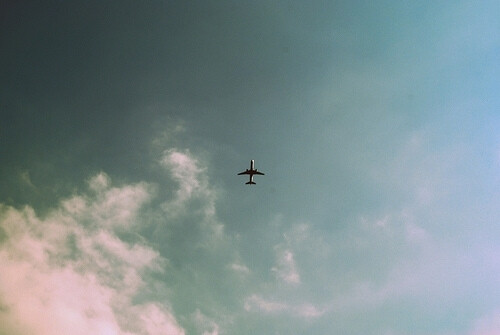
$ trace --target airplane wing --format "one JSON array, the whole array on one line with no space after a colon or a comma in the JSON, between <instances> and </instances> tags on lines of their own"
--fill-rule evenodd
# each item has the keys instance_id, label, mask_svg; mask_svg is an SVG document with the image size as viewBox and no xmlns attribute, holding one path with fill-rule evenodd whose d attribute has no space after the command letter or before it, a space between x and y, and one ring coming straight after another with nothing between
<instances>
[{"instance_id":1,"label":"airplane wing","mask_svg":"<svg viewBox=\"0 0 500 335\"><path fill-rule=\"evenodd\" d=\"M249 171L245 171L237 174L238 175L250 174L250 172Z\"/></svg>"},{"instance_id":2,"label":"airplane wing","mask_svg":"<svg viewBox=\"0 0 500 335\"><path fill-rule=\"evenodd\" d=\"M252 174L259 175L264 175L264 173L257 171Z\"/></svg>"}]
</instances>

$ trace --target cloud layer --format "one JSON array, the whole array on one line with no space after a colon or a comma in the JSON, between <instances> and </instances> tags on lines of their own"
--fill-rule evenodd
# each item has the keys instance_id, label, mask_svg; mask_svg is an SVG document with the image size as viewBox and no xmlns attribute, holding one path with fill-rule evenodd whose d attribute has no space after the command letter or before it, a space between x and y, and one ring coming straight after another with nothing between
<instances>
[{"instance_id":1,"label":"cloud layer","mask_svg":"<svg viewBox=\"0 0 500 335\"><path fill-rule=\"evenodd\" d=\"M342 329L344 321L363 313L371 315L388 311L395 306L405 309L425 305L428 319L433 320L432 313L453 308L475 293L487 298L486 291L493 291L498 269L498 248L487 244L472 244L467 252L436 237L423 223L420 198L414 199L415 205L376 215L363 215L352 221L349 227L336 233L322 231L310 223L288 223L284 215L276 215L259 237L263 242L263 254L245 254L240 234L227 234L216 213L218 194L210 184L203 163L188 151L172 149L164 151L159 161L169 182L164 185L142 182L131 184L114 185L108 175L102 172L89 179L85 190L63 200L42 216L30 207L17 208L0 205L0 332L16 335L32 334L53 335L62 333L143 335L166 334L179 335L188 333L210 335L237 333L246 334L256 329L289 329L314 325L329 330L328 319L336 322L334 329ZM489 301L484 317L463 322L471 335L493 334L499 329L495 303ZM395 323L377 326L395 334L403 332ZM483 278L489 278L478 291L477 285ZM360 330L369 325L359 322ZM163 193L159 192L160 186L168 190Z\"/></svg>"}]
</instances>

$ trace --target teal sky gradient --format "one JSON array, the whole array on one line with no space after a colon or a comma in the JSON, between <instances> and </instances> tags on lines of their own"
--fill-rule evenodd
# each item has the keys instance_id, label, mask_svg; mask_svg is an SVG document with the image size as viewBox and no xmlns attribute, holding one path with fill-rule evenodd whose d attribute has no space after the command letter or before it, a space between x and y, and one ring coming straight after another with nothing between
<instances>
[{"instance_id":1,"label":"teal sky gradient","mask_svg":"<svg viewBox=\"0 0 500 335\"><path fill-rule=\"evenodd\" d=\"M487 335L500 333L500 96L500 4L495 1L371 1L312 1L145 1L50 1L42 3L19 2L1 5L0 25L0 159L0 334L60 334L77 329L82 334L243 334L388 334ZM251 158L266 176L256 176L251 188L237 173L247 168Z\"/></svg>"}]
</instances>

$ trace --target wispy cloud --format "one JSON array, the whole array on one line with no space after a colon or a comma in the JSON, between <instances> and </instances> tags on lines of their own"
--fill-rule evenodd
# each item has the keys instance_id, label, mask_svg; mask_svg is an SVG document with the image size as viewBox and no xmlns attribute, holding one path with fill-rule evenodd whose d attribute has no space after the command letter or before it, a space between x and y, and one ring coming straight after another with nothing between
<instances>
[{"instance_id":1,"label":"wispy cloud","mask_svg":"<svg viewBox=\"0 0 500 335\"><path fill-rule=\"evenodd\" d=\"M277 250L277 265L271 269L275 273L277 277L283 281L288 284L300 284L300 278L294 258L294 255L291 250L286 249L284 250Z\"/></svg>"},{"instance_id":2,"label":"wispy cloud","mask_svg":"<svg viewBox=\"0 0 500 335\"><path fill-rule=\"evenodd\" d=\"M193 319L197 329L198 333L202 335L219 335L220 329L219 325L216 323L211 319L205 315L198 309L197 308L195 312L192 316Z\"/></svg>"},{"instance_id":3,"label":"wispy cloud","mask_svg":"<svg viewBox=\"0 0 500 335\"><path fill-rule=\"evenodd\" d=\"M242 275L247 275L251 273L250 269L246 266L242 264L236 263L232 263L231 265L230 263L230 268L237 273L241 274Z\"/></svg>"},{"instance_id":4,"label":"wispy cloud","mask_svg":"<svg viewBox=\"0 0 500 335\"><path fill-rule=\"evenodd\" d=\"M307 318L316 318L322 316L326 311L326 310L313 305L308 303L298 304L291 304L283 302L278 301L274 301L266 299L258 295L252 295L246 299L244 304L245 310L249 311L258 311L269 314L274 314L285 313L300 317Z\"/></svg>"},{"instance_id":5,"label":"wispy cloud","mask_svg":"<svg viewBox=\"0 0 500 335\"><path fill-rule=\"evenodd\" d=\"M290 317L296 317L301 319L312 320L319 318L329 312L329 307L325 307L322 303L317 303L317 299L311 299L310 295L303 293L312 288L311 283L307 282L303 283L296 259L297 254L300 250L300 257L303 259L312 260L308 257L313 257L325 251L321 240L311 230L308 224L301 223L286 227L282 234L282 241L274 246L275 260L275 264L270 269L276 279L266 283L260 283L259 292L248 295L244 301L244 308L247 312L258 313L263 313L272 316L284 315ZM274 224L274 229L280 230L283 228L279 222Z\"/></svg>"},{"instance_id":6,"label":"wispy cloud","mask_svg":"<svg viewBox=\"0 0 500 335\"><path fill-rule=\"evenodd\" d=\"M380 219L374 219L369 222L363 222L359 235L366 229L366 239L359 243L362 248L380 254L375 258L380 264L384 264L379 259L390 251L399 253L399 258L392 256L391 262L379 267L378 273L374 272L368 275L358 276L356 281L351 282L345 291L334 294L330 306L331 311L344 313L361 309L379 309L390 304L398 304L403 301L424 304L430 309L451 309L454 305L468 300L471 294L480 295L487 300L492 292L496 292L499 264L498 260L499 251L497 247L481 243L475 243L462 247L452 242L437 239L413 223L404 215L396 216L388 215Z\"/></svg>"},{"instance_id":7,"label":"wispy cloud","mask_svg":"<svg viewBox=\"0 0 500 335\"><path fill-rule=\"evenodd\" d=\"M177 195L180 201L184 201L192 196L194 191L205 191L206 189L203 181L198 178L202 170L196 160L191 156L189 152L181 152L175 149L170 149L165 152L161 162L164 166L168 168L176 181L181 185L177 191Z\"/></svg>"},{"instance_id":8,"label":"wispy cloud","mask_svg":"<svg viewBox=\"0 0 500 335\"><path fill-rule=\"evenodd\" d=\"M216 217L216 212L215 207L217 195L214 189L210 187L204 168L201 167L198 161L188 150L184 151L175 149L171 149L164 152L160 163L166 168L174 180L178 183L178 187L175 193L175 197L163 204L163 208L170 218L169 222L182 221L182 218L191 217L201 228L206 230L206 236L212 237L204 240L214 242L219 240L223 235L223 225L219 223Z\"/></svg>"},{"instance_id":9,"label":"wispy cloud","mask_svg":"<svg viewBox=\"0 0 500 335\"><path fill-rule=\"evenodd\" d=\"M22 183L27 186L34 189L36 188L34 184L32 183L29 171L26 170L19 173L19 178Z\"/></svg>"},{"instance_id":10,"label":"wispy cloud","mask_svg":"<svg viewBox=\"0 0 500 335\"><path fill-rule=\"evenodd\" d=\"M472 329L469 334L472 335L496 335L500 334L500 309L497 309L489 314L482 317L475 321Z\"/></svg>"}]
</instances>

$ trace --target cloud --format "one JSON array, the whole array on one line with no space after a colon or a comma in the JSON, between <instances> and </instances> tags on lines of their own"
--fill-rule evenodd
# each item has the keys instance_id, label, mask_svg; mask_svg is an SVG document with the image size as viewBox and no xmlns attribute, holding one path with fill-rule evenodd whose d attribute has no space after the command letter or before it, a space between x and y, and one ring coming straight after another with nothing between
<instances>
[{"instance_id":1,"label":"cloud","mask_svg":"<svg viewBox=\"0 0 500 335\"><path fill-rule=\"evenodd\" d=\"M284 313L291 314L295 316L309 319L321 317L326 311L326 309L322 309L309 303L299 304L296 305L277 301L268 300L258 295L255 294L245 299L244 307L246 311L258 311L263 312L267 314L275 314Z\"/></svg>"},{"instance_id":2,"label":"cloud","mask_svg":"<svg viewBox=\"0 0 500 335\"><path fill-rule=\"evenodd\" d=\"M116 228L120 226L125 228L134 224L138 213L141 206L151 198L152 191L146 183L139 183L135 185L128 185L121 187L109 187L110 181L108 177L103 172L94 177L89 181L89 185L96 193L96 199L91 205L91 219L95 222Z\"/></svg>"},{"instance_id":3,"label":"cloud","mask_svg":"<svg viewBox=\"0 0 500 335\"><path fill-rule=\"evenodd\" d=\"M29 188L36 189L35 185L32 183L29 171L26 170L19 173L19 178L22 184L23 184L29 187Z\"/></svg>"},{"instance_id":4,"label":"cloud","mask_svg":"<svg viewBox=\"0 0 500 335\"><path fill-rule=\"evenodd\" d=\"M64 333L84 334L95 333L137 335L167 334L178 335L196 329L200 334L217 335L231 325L231 315L239 312L230 309L237 305L242 313L241 300L232 295L245 295L241 291L242 283L252 272L241 260L234 241L225 232L215 212L217 193L209 183L206 171L198 159L187 150L170 149L163 152L159 162L167 177L156 184L144 182L116 185L106 173L100 172L87 180L87 189L61 200L42 216L29 206L18 209L0 204L0 266L2 270L0 281L0 331L15 335L36 334L48 335Z\"/></svg>"},{"instance_id":5,"label":"cloud","mask_svg":"<svg viewBox=\"0 0 500 335\"><path fill-rule=\"evenodd\" d=\"M281 250L277 249L277 265L271 269L276 275L279 279L283 280L286 284L300 284L300 278L294 258L294 254L289 249Z\"/></svg>"},{"instance_id":6,"label":"cloud","mask_svg":"<svg viewBox=\"0 0 500 335\"><path fill-rule=\"evenodd\" d=\"M276 279L266 283L260 283L258 288L244 299L244 308L247 312L260 313L272 316L278 316L283 315L287 317L298 318L308 320L313 320L325 315L330 309L317 302L319 298L309 294L315 283L311 283L309 273L303 283L296 259L296 255L300 254L300 259L315 263L317 255L325 255L326 251L324 243L315 233L308 224L300 223L285 228L282 234L282 241L274 246L275 258L275 265L270 268ZM276 228L280 230L279 222ZM313 266L310 263L304 266Z\"/></svg>"},{"instance_id":7,"label":"cloud","mask_svg":"<svg viewBox=\"0 0 500 335\"><path fill-rule=\"evenodd\" d=\"M215 205L217 197L216 191L210 187L205 171L200 165L198 161L188 150L182 151L175 149L171 149L164 152L161 161L162 166L166 168L174 180L178 185L174 199L164 203L163 208L164 212L168 214L170 223L175 222L181 222L189 217L189 220L198 223L200 229L204 230L205 236L212 237L211 243L218 241L223 237L223 225L219 223L216 217ZM206 239L207 243L211 239Z\"/></svg>"},{"instance_id":8,"label":"cloud","mask_svg":"<svg viewBox=\"0 0 500 335\"><path fill-rule=\"evenodd\" d=\"M220 329L219 330L219 325L205 315L198 309L197 309L192 317L194 320L194 322L198 331L201 335L219 335Z\"/></svg>"},{"instance_id":9,"label":"cloud","mask_svg":"<svg viewBox=\"0 0 500 335\"><path fill-rule=\"evenodd\" d=\"M375 238L384 238L390 241L395 242L402 241L407 242L411 246L424 246L431 243L432 237L426 230L416 223L418 218L414 215L415 210L408 208L403 208L402 210L390 212L374 218L363 216L360 218L361 224L361 232L368 234L364 237L374 243Z\"/></svg>"},{"instance_id":10,"label":"cloud","mask_svg":"<svg viewBox=\"0 0 500 335\"><path fill-rule=\"evenodd\" d=\"M289 309L289 307L286 303L268 301L263 298L259 296L254 294L246 299L244 304L245 310L250 311L254 309L260 310L266 312L271 313L284 311Z\"/></svg>"},{"instance_id":11,"label":"cloud","mask_svg":"<svg viewBox=\"0 0 500 335\"><path fill-rule=\"evenodd\" d=\"M181 200L185 200L191 197L194 191L203 190L205 185L202 185L202 181L198 178L202 170L198 165L197 161L187 152L181 152L174 149L170 149L165 152L161 163L170 170L175 180L179 182L180 186L177 192L178 198Z\"/></svg>"},{"instance_id":12,"label":"cloud","mask_svg":"<svg viewBox=\"0 0 500 335\"><path fill-rule=\"evenodd\" d=\"M311 235L310 226L306 224L303 223L299 224L294 224L283 233L283 241L273 247L276 255L276 265L271 268L271 271L275 274L276 278L290 285L297 285L301 283L301 276L297 265L295 248L299 250L304 254L311 255L311 254L324 253L323 243L314 236Z\"/></svg>"},{"instance_id":13,"label":"cloud","mask_svg":"<svg viewBox=\"0 0 500 335\"><path fill-rule=\"evenodd\" d=\"M246 275L250 274L250 270L247 266L237 263L234 263L230 264L230 267L233 271L242 275Z\"/></svg>"},{"instance_id":14,"label":"cloud","mask_svg":"<svg viewBox=\"0 0 500 335\"><path fill-rule=\"evenodd\" d=\"M0 226L5 236L0 245L0 264L2 271L0 278L0 332L19 335L30 334L52 335L57 334L107 334L142 335L165 334L180 335L185 333L165 300L151 299L155 294L151 287L158 285L150 274L164 271L167 260L137 236L131 235L124 238L120 232L126 231L131 232L137 223L140 209L151 197L151 187L145 183L112 187L108 176L101 173L88 180L89 192L62 200L58 206L43 217L39 217L30 206L19 209L0 205Z\"/></svg>"},{"instance_id":15,"label":"cloud","mask_svg":"<svg viewBox=\"0 0 500 335\"><path fill-rule=\"evenodd\" d=\"M494 299L498 278L498 248L485 245L481 243L477 245L471 244L465 248L455 245L427 238L425 243L410 251L401 250L401 258L393 260L387 268L379 273L373 273L369 276L358 276L356 280L351 283L344 292L337 292L329 305L331 310L336 313L349 313L361 310L382 310L389 306L403 304L409 304L425 305L428 312L448 310L452 311L457 306L468 303L472 295L477 299L483 299L485 304ZM395 248L398 239L404 240L405 230L390 239L386 239L387 248ZM373 240L378 239L374 233Z\"/></svg>"},{"instance_id":16,"label":"cloud","mask_svg":"<svg viewBox=\"0 0 500 335\"><path fill-rule=\"evenodd\" d=\"M500 334L500 308L491 313L482 317L475 321L472 329L469 334L472 335L496 335Z\"/></svg>"}]
</instances>

